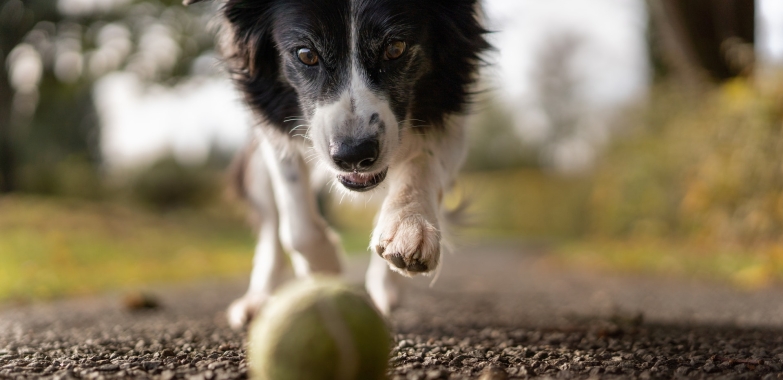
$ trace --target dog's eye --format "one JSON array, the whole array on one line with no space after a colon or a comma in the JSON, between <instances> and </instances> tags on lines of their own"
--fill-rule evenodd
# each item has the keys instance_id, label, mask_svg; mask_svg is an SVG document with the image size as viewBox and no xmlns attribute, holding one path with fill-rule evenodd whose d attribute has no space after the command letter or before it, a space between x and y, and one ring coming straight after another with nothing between
<instances>
[{"instance_id":1,"label":"dog's eye","mask_svg":"<svg viewBox=\"0 0 783 380\"><path fill-rule=\"evenodd\" d=\"M394 41L388 44L385 51L385 60L393 60L401 57L406 50L407 44L403 41L398 41Z\"/></svg>"},{"instance_id":2,"label":"dog's eye","mask_svg":"<svg viewBox=\"0 0 783 380\"><path fill-rule=\"evenodd\" d=\"M319 60L318 55L309 48L300 48L297 52L298 57L301 62L309 66L313 66L318 64Z\"/></svg>"}]
</instances>

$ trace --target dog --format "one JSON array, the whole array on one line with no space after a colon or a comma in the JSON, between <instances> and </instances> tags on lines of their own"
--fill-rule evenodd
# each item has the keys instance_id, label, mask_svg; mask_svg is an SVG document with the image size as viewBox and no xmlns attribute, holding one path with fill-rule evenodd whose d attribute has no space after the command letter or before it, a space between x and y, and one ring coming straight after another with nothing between
<instances>
[{"instance_id":1,"label":"dog","mask_svg":"<svg viewBox=\"0 0 783 380\"><path fill-rule=\"evenodd\" d=\"M248 293L231 304L228 311L229 324L237 329L247 324L281 281L287 251L296 277L340 273L340 243L319 213L314 188L325 178L346 192L384 197L370 241L372 257L366 276L366 289L378 309L387 315L399 300L393 272L408 276L432 272L438 267L441 254L442 226L446 223L442 205L444 193L451 187L466 155L465 117L484 52L490 48L480 17L479 0L221 0L219 46L234 81L255 117L254 142L244 152L235 169L241 189L260 216L258 238ZM185 5L203 0L185 0Z\"/></svg>"}]
</instances>

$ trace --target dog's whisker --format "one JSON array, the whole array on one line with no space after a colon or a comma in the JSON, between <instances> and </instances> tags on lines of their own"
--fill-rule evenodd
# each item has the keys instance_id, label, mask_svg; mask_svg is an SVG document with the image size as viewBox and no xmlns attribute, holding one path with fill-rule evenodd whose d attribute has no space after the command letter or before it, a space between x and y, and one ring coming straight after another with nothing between
<instances>
[{"instance_id":1,"label":"dog's whisker","mask_svg":"<svg viewBox=\"0 0 783 380\"><path fill-rule=\"evenodd\" d=\"M289 131L289 135L293 135L294 133L298 131L298 128L295 128ZM303 133L306 134L307 134L307 132Z\"/></svg>"},{"instance_id":2,"label":"dog's whisker","mask_svg":"<svg viewBox=\"0 0 783 380\"><path fill-rule=\"evenodd\" d=\"M346 193L344 192L343 192L339 202L339 204L342 204L342 202L345 197Z\"/></svg>"},{"instance_id":3,"label":"dog's whisker","mask_svg":"<svg viewBox=\"0 0 783 380\"><path fill-rule=\"evenodd\" d=\"M400 131L412 130L420 128L426 128L430 126L426 124L420 124L418 125L410 125L402 126L400 129Z\"/></svg>"},{"instance_id":4,"label":"dog's whisker","mask_svg":"<svg viewBox=\"0 0 783 380\"><path fill-rule=\"evenodd\" d=\"M305 157L305 161L308 165L310 163L317 158L317 155L311 155L307 157Z\"/></svg>"},{"instance_id":5,"label":"dog's whisker","mask_svg":"<svg viewBox=\"0 0 783 380\"><path fill-rule=\"evenodd\" d=\"M398 125L405 123L413 122L428 123L424 120L416 119L406 119L401 121L400 122L399 120Z\"/></svg>"},{"instance_id":6,"label":"dog's whisker","mask_svg":"<svg viewBox=\"0 0 783 380\"><path fill-rule=\"evenodd\" d=\"M408 125L401 128L401 130L409 129L422 128L429 127L429 125L423 124L418 124L416 125Z\"/></svg>"},{"instance_id":7,"label":"dog's whisker","mask_svg":"<svg viewBox=\"0 0 783 380\"><path fill-rule=\"evenodd\" d=\"M315 151L311 152L305 153L305 158L307 159L311 159L317 156L317 152L313 152Z\"/></svg>"},{"instance_id":8,"label":"dog's whisker","mask_svg":"<svg viewBox=\"0 0 783 380\"><path fill-rule=\"evenodd\" d=\"M301 128L308 128L309 130L310 125L308 124L299 124L290 130L289 133L290 134L300 129Z\"/></svg>"},{"instance_id":9,"label":"dog's whisker","mask_svg":"<svg viewBox=\"0 0 783 380\"><path fill-rule=\"evenodd\" d=\"M364 206L366 210L368 204L372 199L374 195L375 194L371 194L370 196L365 199L365 201Z\"/></svg>"},{"instance_id":10,"label":"dog's whisker","mask_svg":"<svg viewBox=\"0 0 783 380\"><path fill-rule=\"evenodd\" d=\"M301 137L306 140L312 141L312 139L306 134L296 134L291 136L296 137Z\"/></svg>"}]
</instances>

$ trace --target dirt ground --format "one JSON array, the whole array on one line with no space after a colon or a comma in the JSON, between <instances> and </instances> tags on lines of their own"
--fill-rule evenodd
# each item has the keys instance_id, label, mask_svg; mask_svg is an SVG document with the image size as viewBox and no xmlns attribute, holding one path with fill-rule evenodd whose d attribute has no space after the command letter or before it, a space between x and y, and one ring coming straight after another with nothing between
<instances>
[{"instance_id":1,"label":"dirt ground","mask_svg":"<svg viewBox=\"0 0 783 380\"><path fill-rule=\"evenodd\" d=\"M474 379L493 380L524 378L694 378L783 379L783 288L772 288L754 292L739 291L722 285L670 279L599 275L554 267L532 248L472 246L446 257L439 280L430 287L431 278L404 280L404 301L391 318L396 341L390 360L390 379ZM230 379L248 377L244 345L245 334L228 329L223 312L230 301L243 293L245 282L238 280L153 289L160 307L144 311L128 312L118 295L64 300L50 303L0 308L0 378L149 378ZM367 258L349 260L347 278L360 282Z\"/></svg>"}]
</instances>

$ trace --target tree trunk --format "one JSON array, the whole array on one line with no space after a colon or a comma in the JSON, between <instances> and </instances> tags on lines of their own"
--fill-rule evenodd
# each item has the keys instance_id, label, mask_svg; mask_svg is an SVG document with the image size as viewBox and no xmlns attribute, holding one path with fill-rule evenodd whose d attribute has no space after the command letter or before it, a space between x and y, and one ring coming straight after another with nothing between
<instances>
[{"instance_id":1,"label":"tree trunk","mask_svg":"<svg viewBox=\"0 0 783 380\"><path fill-rule=\"evenodd\" d=\"M754 62L753 45L755 41L755 0L649 0L649 8L652 16L653 26L657 31L666 60L676 71L688 71L682 76L704 76L720 81L739 76L751 74Z\"/></svg>"},{"instance_id":2,"label":"tree trunk","mask_svg":"<svg viewBox=\"0 0 783 380\"><path fill-rule=\"evenodd\" d=\"M0 193L7 193L17 190L17 169L20 164L20 148L17 141L18 125L15 125L13 108L14 94L8 79L7 60L9 54L24 38L37 22L47 20L56 23L59 19L55 1L38 1L0 0Z\"/></svg>"},{"instance_id":3,"label":"tree trunk","mask_svg":"<svg viewBox=\"0 0 783 380\"><path fill-rule=\"evenodd\" d=\"M8 193L16 190L16 174L15 172L16 160L13 141L13 136L11 118L12 111L13 93L5 70L0 70L0 193ZM0 62L5 63L5 56L0 49Z\"/></svg>"}]
</instances>

